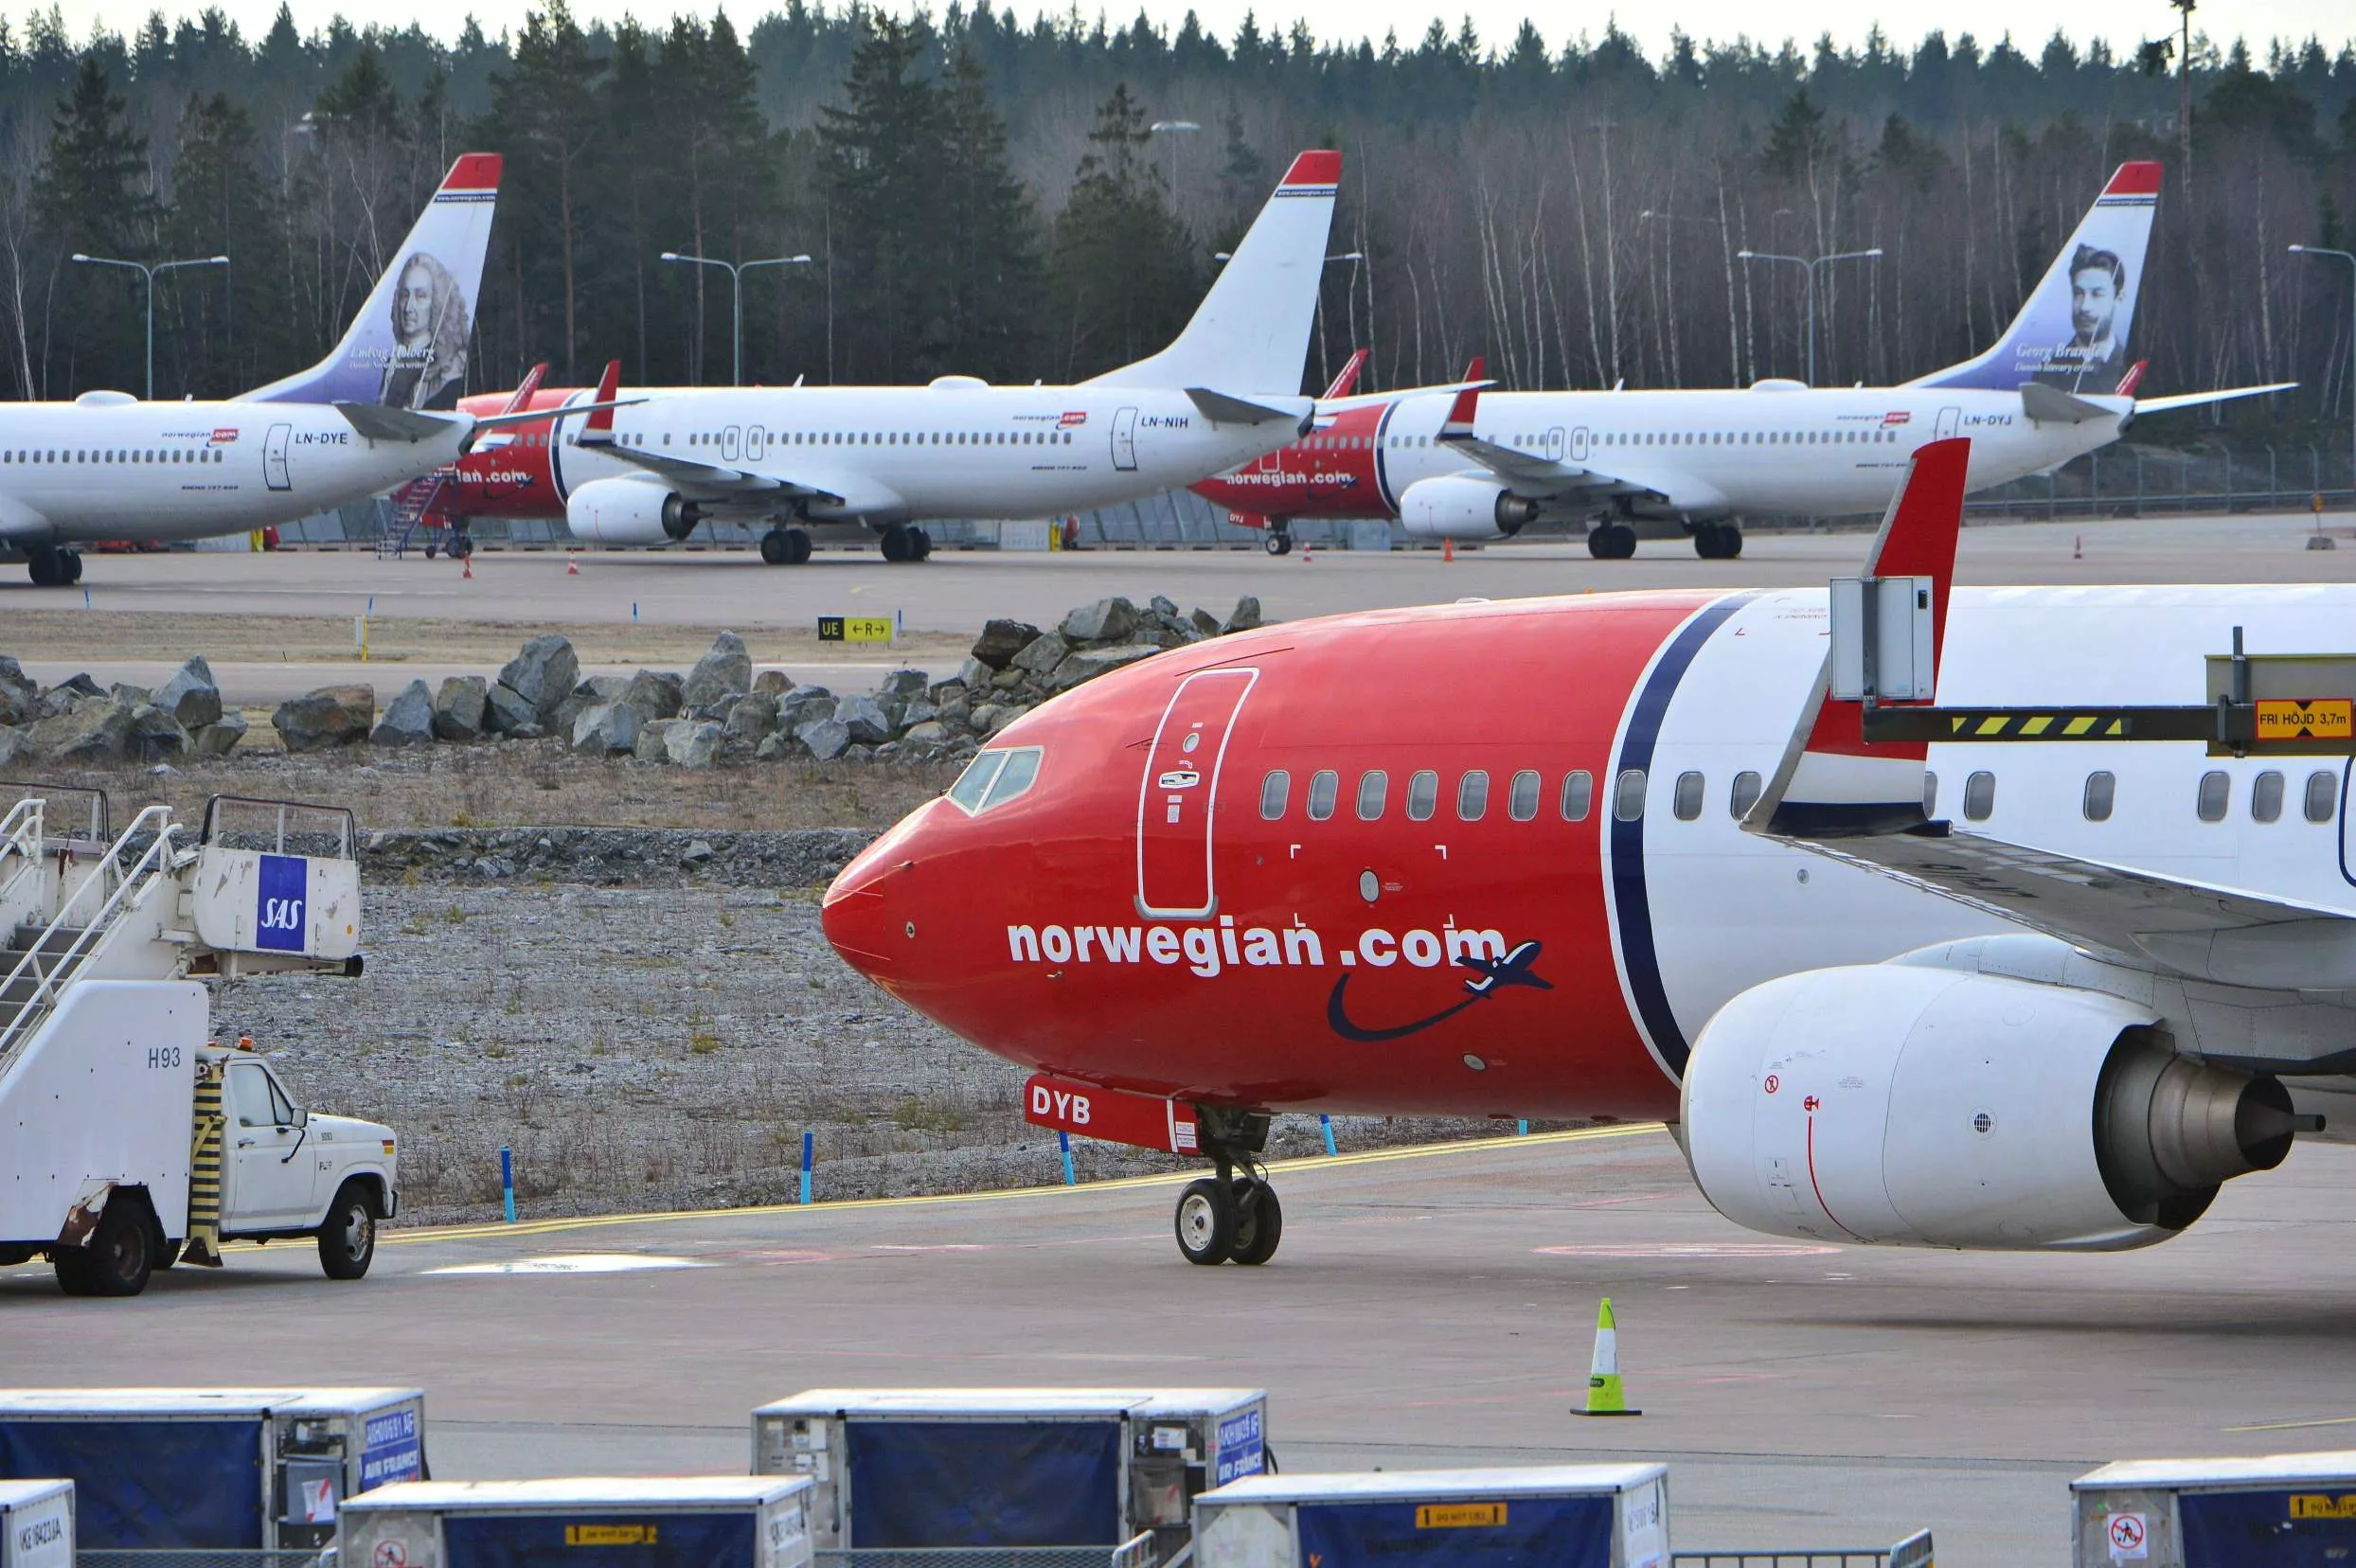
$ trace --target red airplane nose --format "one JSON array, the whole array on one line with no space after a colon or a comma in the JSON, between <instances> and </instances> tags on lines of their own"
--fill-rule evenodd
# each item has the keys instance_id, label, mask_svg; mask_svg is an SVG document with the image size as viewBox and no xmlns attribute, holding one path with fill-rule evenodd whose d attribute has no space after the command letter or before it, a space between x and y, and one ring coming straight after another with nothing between
<instances>
[{"instance_id":1,"label":"red airplane nose","mask_svg":"<svg viewBox=\"0 0 2356 1568\"><path fill-rule=\"evenodd\" d=\"M887 983L903 962L913 933L907 929L912 901L905 896L907 879L917 864L909 842L929 806L910 815L853 859L831 882L821 903L821 925L830 943L846 962L878 983Z\"/></svg>"}]
</instances>

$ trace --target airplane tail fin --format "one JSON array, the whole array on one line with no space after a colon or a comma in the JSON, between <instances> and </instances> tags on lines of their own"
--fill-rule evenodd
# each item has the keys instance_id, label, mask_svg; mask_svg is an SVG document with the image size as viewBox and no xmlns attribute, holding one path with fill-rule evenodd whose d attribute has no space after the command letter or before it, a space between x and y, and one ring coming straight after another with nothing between
<instances>
[{"instance_id":1,"label":"airplane tail fin","mask_svg":"<svg viewBox=\"0 0 2356 1568\"><path fill-rule=\"evenodd\" d=\"M2121 165L1998 343L1972 360L1919 379L1910 384L2011 391L2033 381L2068 393L2106 393L2129 373L2128 345L2162 178L2162 165L2141 160Z\"/></svg>"},{"instance_id":2,"label":"airplane tail fin","mask_svg":"<svg viewBox=\"0 0 2356 1568\"><path fill-rule=\"evenodd\" d=\"M365 403L406 409L455 409L462 393L503 161L497 153L467 153L457 159L336 347L327 358L306 370L243 395L237 401Z\"/></svg>"},{"instance_id":3,"label":"airplane tail fin","mask_svg":"<svg viewBox=\"0 0 2356 1568\"><path fill-rule=\"evenodd\" d=\"M1330 401L1348 397L1353 390L1360 372L1368 356L1368 350L1360 347L1354 351L1345 365L1329 385L1319 401Z\"/></svg>"},{"instance_id":4,"label":"airplane tail fin","mask_svg":"<svg viewBox=\"0 0 2356 1568\"><path fill-rule=\"evenodd\" d=\"M1160 353L1093 379L1091 384L1185 388L1204 385L1237 395L1298 396L1321 283L1342 160L1339 151L1312 151L1300 153L1177 339Z\"/></svg>"}]
</instances>

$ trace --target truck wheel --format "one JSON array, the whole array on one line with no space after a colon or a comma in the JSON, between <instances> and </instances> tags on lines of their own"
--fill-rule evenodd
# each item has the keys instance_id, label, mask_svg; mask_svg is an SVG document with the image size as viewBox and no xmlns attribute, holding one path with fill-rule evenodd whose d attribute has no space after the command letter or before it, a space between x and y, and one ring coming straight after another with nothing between
<instances>
[{"instance_id":1,"label":"truck wheel","mask_svg":"<svg viewBox=\"0 0 2356 1568\"><path fill-rule=\"evenodd\" d=\"M150 1278L154 1259L153 1226L143 1203L135 1196L118 1194L110 1201L85 1247L57 1249L51 1254L61 1290L71 1295L127 1297L142 1293Z\"/></svg>"},{"instance_id":2,"label":"truck wheel","mask_svg":"<svg viewBox=\"0 0 2356 1568\"><path fill-rule=\"evenodd\" d=\"M356 1280L366 1275L371 1263L376 1241L376 1206L365 1184L354 1179L342 1185L317 1238L322 1269L330 1279Z\"/></svg>"}]
</instances>

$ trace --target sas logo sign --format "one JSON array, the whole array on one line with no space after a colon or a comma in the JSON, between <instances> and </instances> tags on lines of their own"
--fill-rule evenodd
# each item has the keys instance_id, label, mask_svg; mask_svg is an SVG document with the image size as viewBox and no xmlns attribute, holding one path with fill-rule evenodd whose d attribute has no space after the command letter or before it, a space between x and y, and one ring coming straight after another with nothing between
<instances>
[{"instance_id":1,"label":"sas logo sign","mask_svg":"<svg viewBox=\"0 0 2356 1568\"><path fill-rule=\"evenodd\" d=\"M257 882L256 946L266 950L296 952L303 950L307 918L308 864L302 857L264 854L260 857Z\"/></svg>"}]
</instances>

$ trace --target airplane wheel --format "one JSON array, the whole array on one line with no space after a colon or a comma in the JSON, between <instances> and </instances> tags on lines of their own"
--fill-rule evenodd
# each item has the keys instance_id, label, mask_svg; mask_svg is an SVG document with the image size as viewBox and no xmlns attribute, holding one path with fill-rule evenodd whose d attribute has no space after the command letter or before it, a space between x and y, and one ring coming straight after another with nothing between
<instances>
[{"instance_id":1,"label":"airplane wheel","mask_svg":"<svg viewBox=\"0 0 2356 1568\"><path fill-rule=\"evenodd\" d=\"M913 552L912 560L920 561L928 559L933 552L934 543L928 532L920 528L910 530Z\"/></svg>"},{"instance_id":2,"label":"airplane wheel","mask_svg":"<svg viewBox=\"0 0 2356 1568\"><path fill-rule=\"evenodd\" d=\"M421 549L425 559L429 561L436 559L441 549L438 541L428 541Z\"/></svg>"},{"instance_id":3,"label":"airplane wheel","mask_svg":"<svg viewBox=\"0 0 2356 1568\"><path fill-rule=\"evenodd\" d=\"M1175 1209L1174 1227L1179 1249L1189 1264L1216 1266L1229 1260L1236 1239L1236 1205L1231 1192L1217 1180L1206 1177L1188 1184L1182 1192Z\"/></svg>"},{"instance_id":4,"label":"airplane wheel","mask_svg":"<svg viewBox=\"0 0 2356 1568\"><path fill-rule=\"evenodd\" d=\"M773 527L760 538L759 548L763 562L773 566L790 564L792 553L791 543L784 529Z\"/></svg>"},{"instance_id":5,"label":"airplane wheel","mask_svg":"<svg viewBox=\"0 0 2356 1568\"><path fill-rule=\"evenodd\" d=\"M1741 555L1743 544L1743 533L1739 524L1729 522L1721 525L1723 559L1738 559Z\"/></svg>"},{"instance_id":6,"label":"airplane wheel","mask_svg":"<svg viewBox=\"0 0 2356 1568\"><path fill-rule=\"evenodd\" d=\"M40 547L29 552L27 567L30 579L35 586L46 588L65 585L68 579L62 552L47 547Z\"/></svg>"},{"instance_id":7,"label":"airplane wheel","mask_svg":"<svg viewBox=\"0 0 2356 1568\"><path fill-rule=\"evenodd\" d=\"M83 561L80 553L77 551L61 552L65 569L65 580L68 585L80 582L83 573Z\"/></svg>"},{"instance_id":8,"label":"airplane wheel","mask_svg":"<svg viewBox=\"0 0 2356 1568\"><path fill-rule=\"evenodd\" d=\"M881 538L880 548L883 559L889 563L904 562L912 559L912 546L906 530L902 526L895 525L886 528Z\"/></svg>"},{"instance_id":9,"label":"airplane wheel","mask_svg":"<svg viewBox=\"0 0 2356 1568\"><path fill-rule=\"evenodd\" d=\"M789 550L787 564L801 565L809 561L812 553L812 543L808 533L799 527L785 529Z\"/></svg>"},{"instance_id":10,"label":"airplane wheel","mask_svg":"<svg viewBox=\"0 0 2356 1568\"><path fill-rule=\"evenodd\" d=\"M1243 1178L1236 1181L1236 1230L1230 1256L1239 1265L1258 1265L1267 1262L1276 1252L1282 1230L1282 1211L1273 1185L1265 1181Z\"/></svg>"},{"instance_id":11,"label":"airplane wheel","mask_svg":"<svg viewBox=\"0 0 2356 1568\"><path fill-rule=\"evenodd\" d=\"M1598 560L1624 560L1632 558L1635 551L1636 538L1633 528L1624 524L1600 524L1589 528L1588 546L1592 557Z\"/></svg>"},{"instance_id":12,"label":"airplane wheel","mask_svg":"<svg viewBox=\"0 0 2356 1568\"><path fill-rule=\"evenodd\" d=\"M1288 532L1270 529L1263 540L1263 549L1273 557L1281 557L1290 553L1293 543Z\"/></svg>"}]
</instances>

